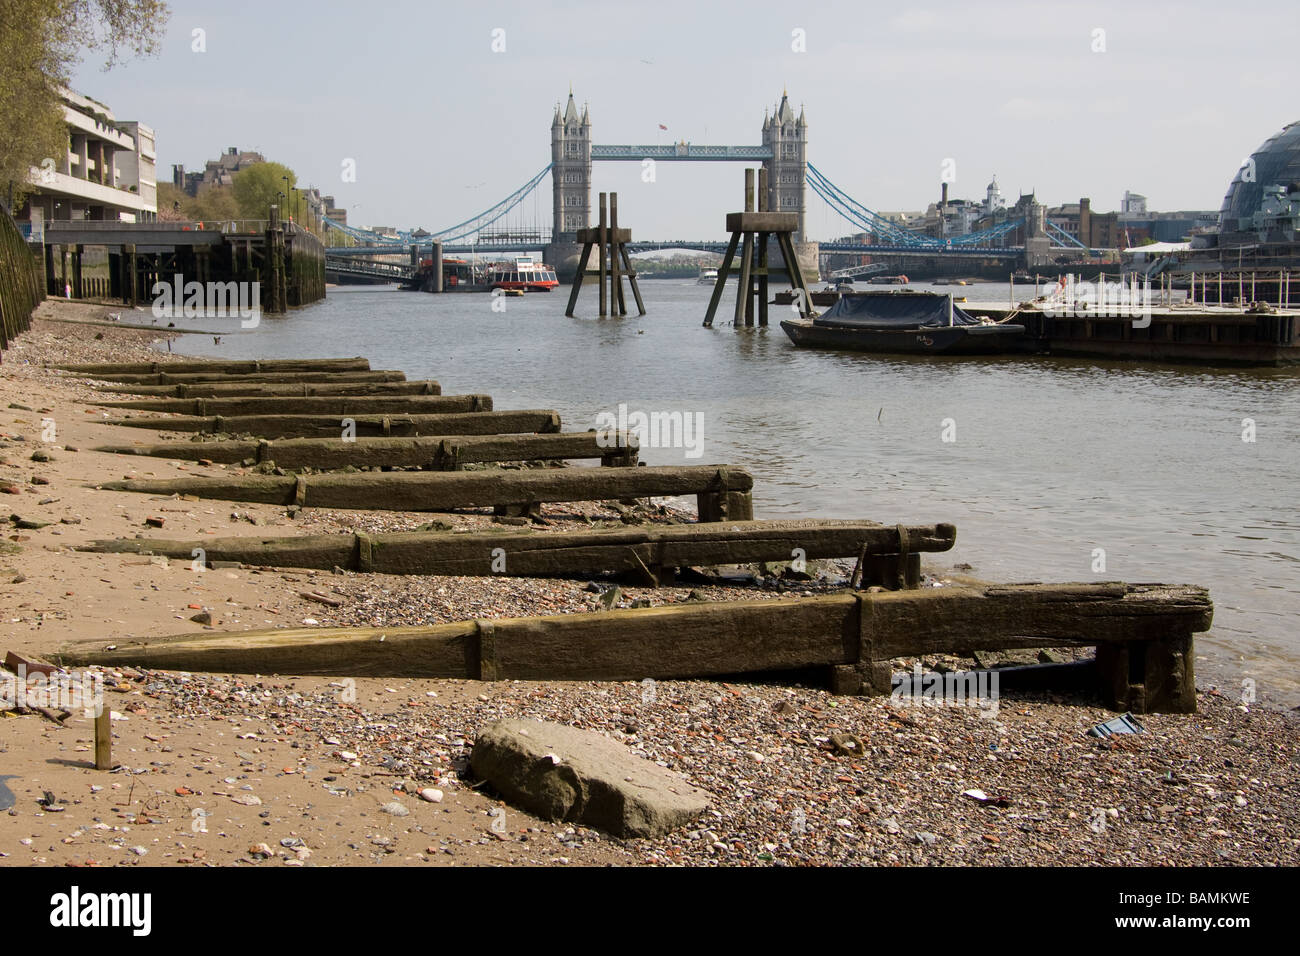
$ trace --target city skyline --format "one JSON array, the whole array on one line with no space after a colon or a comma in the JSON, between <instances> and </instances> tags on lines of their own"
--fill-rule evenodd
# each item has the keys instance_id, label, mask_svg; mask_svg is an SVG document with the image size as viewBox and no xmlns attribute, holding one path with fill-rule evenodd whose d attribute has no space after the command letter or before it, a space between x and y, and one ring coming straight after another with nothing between
<instances>
[{"instance_id":1,"label":"city skyline","mask_svg":"<svg viewBox=\"0 0 1300 956\"><path fill-rule=\"evenodd\" d=\"M167 181L173 163L198 168L230 146L256 150L295 169L301 183L334 195L353 223L440 229L477 214L514 190L548 163L550 116L570 91L590 108L596 144L758 144L763 116L785 91L809 116L809 159L858 200L877 210L920 209L937 200L945 161L956 167L951 196L979 200L995 175L1008 201L1029 190L1051 206L1090 197L1097 210L1118 210L1125 189L1146 195L1153 210L1218 209L1232 174L1250 152L1293 119L1286 98L1299 69L1286 61L1260 63L1241 18L1209 4L1131 8L1102 3L1078 10L1007 3L977 10L948 4L880 15L832 2L787 16L783 7L702 9L671 3L641 10L575 2L554 12L535 6L432 10L400 2L364 10L348 4L319 4L309 18L237 2L214 12L177 1L160 56L103 72L89 59L72 79L74 88L157 130L160 178ZM721 214L740 206L740 164L660 164L653 183L643 182L640 164L596 164L592 190L619 190L624 221L645 238L714 238L723 231ZM823 239L856 231L810 192L808 235ZM550 225L550 188L540 188L507 223ZM1297 15L1281 5L1255 5L1276 12L1246 21L1295 25Z\"/></svg>"}]
</instances>

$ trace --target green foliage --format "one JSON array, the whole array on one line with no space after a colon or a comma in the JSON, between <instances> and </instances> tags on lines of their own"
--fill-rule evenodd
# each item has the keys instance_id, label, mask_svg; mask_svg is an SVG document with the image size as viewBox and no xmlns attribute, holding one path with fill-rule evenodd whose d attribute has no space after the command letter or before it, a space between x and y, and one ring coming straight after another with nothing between
<instances>
[{"instance_id":1,"label":"green foliage","mask_svg":"<svg viewBox=\"0 0 1300 956\"><path fill-rule=\"evenodd\" d=\"M0 0L0 187L16 203L28 189L27 180L32 167L39 167L45 158L60 159L67 149L67 136L59 94L83 52L90 50L104 53L106 69L132 55L151 55L157 51L164 33L169 10L163 0Z\"/></svg>"},{"instance_id":2,"label":"green foliage","mask_svg":"<svg viewBox=\"0 0 1300 956\"><path fill-rule=\"evenodd\" d=\"M158 210L160 219L175 221L229 221L244 218L266 218L244 216L230 188L212 187L201 191L197 197L192 197L172 184L158 183Z\"/></svg>"},{"instance_id":3,"label":"green foliage","mask_svg":"<svg viewBox=\"0 0 1300 956\"><path fill-rule=\"evenodd\" d=\"M280 204L282 219L288 219L292 206L292 190L296 185L296 174L284 164L269 161L256 164L240 171L234 175L232 190L241 218L250 219L265 219L269 217L270 205Z\"/></svg>"}]
</instances>

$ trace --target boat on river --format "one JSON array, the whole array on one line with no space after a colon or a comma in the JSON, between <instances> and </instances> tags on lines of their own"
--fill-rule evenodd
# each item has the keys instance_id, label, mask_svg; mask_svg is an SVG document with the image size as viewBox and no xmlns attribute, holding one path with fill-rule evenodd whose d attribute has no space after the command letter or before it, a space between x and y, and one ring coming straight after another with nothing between
<instances>
[{"instance_id":1,"label":"boat on river","mask_svg":"<svg viewBox=\"0 0 1300 956\"><path fill-rule=\"evenodd\" d=\"M531 256L519 256L511 263L497 263L490 267L487 279L487 284L491 290L502 290L508 293L518 292L549 292L559 284L555 271L548 265L533 260Z\"/></svg>"},{"instance_id":2,"label":"boat on river","mask_svg":"<svg viewBox=\"0 0 1300 956\"><path fill-rule=\"evenodd\" d=\"M842 297L827 311L810 319L801 318L781 321L781 326L796 346L886 353L971 355L1010 352L1023 345L1025 328L1021 325L972 316L955 303L953 296L937 293L901 291L860 293Z\"/></svg>"}]
</instances>

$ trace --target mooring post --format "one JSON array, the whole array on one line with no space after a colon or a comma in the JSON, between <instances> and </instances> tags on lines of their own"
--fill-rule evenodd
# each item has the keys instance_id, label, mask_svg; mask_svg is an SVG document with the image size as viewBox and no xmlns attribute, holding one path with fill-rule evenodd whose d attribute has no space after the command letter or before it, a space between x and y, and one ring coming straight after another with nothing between
<instances>
[{"instance_id":1,"label":"mooring post","mask_svg":"<svg viewBox=\"0 0 1300 956\"><path fill-rule=\"evenodd\" d=\"M126 265L126 282L125 297L127 305L134 306L138 303L137 268L136 244L125 244L123 248Z\"/></svg>"},{"instance_id":2,"label":"mooring post","mask_svg":"<svg viewBox=\"0 0 1300 956\"><path fill-rule=\"evenodd\" d=\"M714 318L726 283L739 241L740 233L733 231L723 258L703 323L704 327L712 327Z\"/></svg>"},{"instance_id":3,"label":"mooring post","mask_svg":"<svg viewBox=\"0 0 1300 956\"><path fill-rule=\"evenodd\" d=\"M751 304L751 274L753 266L754 240L754 233L746 231L743 235L740 273L734 315L734 324L737 328L753 324ZM749 213L754 211L754 168L745 168L744 212Z\"/></svg>"},{"instance_id":4,"label":"mooring post","mask_svg":"<svg viewBox=\"0 0 1300 956\"><path fill-rule=\"evenodd\" d=\"M599 196L599 213L597 237L598 255L599 317L607 317L607 295L606 278L608 269L607 262L607 195L604 191Z\"/></svg>"},{"instance_id":5,"label":"mooring post","mask_svg":"<svg viewBox=\"0 0 1300 956\"><path fill-rule=\"evenodd\" d=\"M620 316L626 315L626 309L623 294L618 251L618 232L617 193L612 191L609 195L610 239L609 259L610 263L611 313Z\"/></svg>"},{"instance_id":6,"label":"mooring post","mask_svg":"<svg viewBox=\"0 0 1300 956\"><path fill-rule=\"evenodd\" d=\"M73 299L86 299L86 289L82 286L81 259L82 251L86 246L73 246ZM1281 291L1282 287L1280 283L1277 288Z\"/></svg>"},{"instance_id":7,"label":"mooring post","mask_svg":"<svg viewBox=\"0 0 1300 956\"><path fill-rule=\"evenodd\" d=\"M757 281L758 315L760 327L768 327L768 293L769 262L768 255L768 234L764 232L758 235L758 277ZM769 212L768 192L769 184L767 167L759 167L758 176L758 192L757 203L759 212Z\"/></svg>"}]
</instances>

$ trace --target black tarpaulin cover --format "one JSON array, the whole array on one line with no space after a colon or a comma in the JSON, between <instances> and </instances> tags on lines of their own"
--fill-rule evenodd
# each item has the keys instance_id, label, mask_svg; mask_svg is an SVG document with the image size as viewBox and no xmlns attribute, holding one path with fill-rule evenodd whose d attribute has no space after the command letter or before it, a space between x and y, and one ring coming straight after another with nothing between
<instances>
[{"instance_id":1,"label":"black tarpaulin cover","mask_svg":"<svg viewBox=\"0 0 1300 956\"><path fill-rule=\"evenodd\" d=\"M943 294L914 292L883 292L841 297L836 304L814 320L815 325L848 328L881 329L934 328L949 325L949 296ZM981 323L954 304L952 311L952 326L977 325Z\"/></svg>"}]
</instances>

